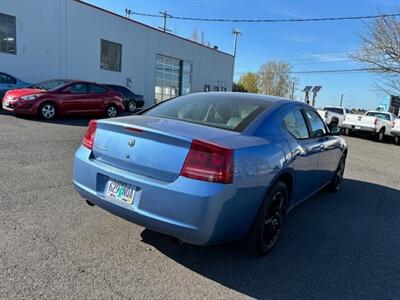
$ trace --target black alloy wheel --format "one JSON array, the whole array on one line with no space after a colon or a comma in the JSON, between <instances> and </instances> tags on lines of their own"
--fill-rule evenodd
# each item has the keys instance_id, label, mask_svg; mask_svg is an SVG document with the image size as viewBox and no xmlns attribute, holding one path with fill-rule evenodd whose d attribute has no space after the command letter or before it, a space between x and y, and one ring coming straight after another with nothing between
<instances>
[{"instance_id":1,"label":"black alloy wheel","mask_svg":"<svg viewBox=\"0 0 400 300\"><path fill-rule=\"evenodd\" d=\"M282 230L282 226L286 213L288 205L289 195L287 187L284 182L279 180L274 184L271 187L257 215L252 227L242 242L242 247L247 250L257 255L266 255L273 249L279 239Z\"/></svg>"}]
</instances>

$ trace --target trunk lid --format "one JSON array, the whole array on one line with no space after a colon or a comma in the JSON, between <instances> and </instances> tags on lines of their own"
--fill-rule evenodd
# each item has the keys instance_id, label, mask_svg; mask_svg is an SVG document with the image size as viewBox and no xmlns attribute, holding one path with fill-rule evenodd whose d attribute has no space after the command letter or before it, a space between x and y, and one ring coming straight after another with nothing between
<instances>
[{"instance_id":1,"label":"trunk lid","mask_svg":"<svg viewBox=\"0 0 400 300\"><path fill-rule=\"evenodd\" d=\"M180 173L190 148L191 143L194 138L208 141L221 139L222 140L228 136L240 135L240 133L176 120L144 116L139 115L99 121L97 125L93 150L93 154L94 158L102 162L134 173L164 181L172 182L178 177Z\"/></svg>"}]
</instances>

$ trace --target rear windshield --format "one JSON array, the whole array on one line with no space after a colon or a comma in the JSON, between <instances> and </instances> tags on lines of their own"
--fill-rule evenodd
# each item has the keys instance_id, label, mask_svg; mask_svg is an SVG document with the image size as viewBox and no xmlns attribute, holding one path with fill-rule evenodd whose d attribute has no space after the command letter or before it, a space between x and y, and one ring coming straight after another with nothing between
<instances>
[{"instance_id":1,"label":"rear windshield","mask_svg":"<svg viewBox=\"0 0 400 300\"><path fill-rule=\"evenodd\" d=\"M164 118L180 120L193 123L241 132L261 113L271 104L268 101L242 98L231 98L228 96L210 96L202 94L203 95L193 95L180 97L166 101L144 112L143 115Z\"/></svg>"},{"instance_id":2,"label":"rear windshield","mask_svg":"<svg viewBox=\"0 0 400 300\"><path fill-rule=\"evenodd\" d=\"M324 110L327 111L339 114L343 114L343 109L334 107L325 107Z\"/></svg>"},{"instance_id":3,"label":"rear windshield","mask_svg":"<svg viewBox=\"0 0 400 300\"><path fill-rule=\"evenodd\" d=\"M388 114L377 112L368 112L367 114L366 112L366 116L370 116L380 118L384 120L389 120L390 122L390 115Z\"/></svg>"},{"instance_id":4,"label":"rear windshield","mask_svg":"<svg viewBox=\"0 0 400 300\"><path fill-rule=\"evenodd\" d=\"M35 84L29 87L36 89L49 90L53 90L58 88L70 82L66 80L48 80L50 81L46 81Z\"/></svg>"}]
</instances>

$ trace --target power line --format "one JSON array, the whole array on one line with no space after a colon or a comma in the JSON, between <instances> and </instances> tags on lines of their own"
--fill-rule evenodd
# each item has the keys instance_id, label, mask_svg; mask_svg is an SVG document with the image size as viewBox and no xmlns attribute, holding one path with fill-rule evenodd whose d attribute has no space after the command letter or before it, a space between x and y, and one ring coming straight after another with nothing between
<instances>
[{"instance_id":1,"label":"power line","mask_svg":"<svg viewBox=\"0 0 400 300\"><path fill-rule=\"evenodd\" d=\"M284 19L235 19L213 18L208 18L186 17L177 16L171 15L166 16L171 19L182 20L194 21L215 22L225 22L248 23L274 23L305 22L333 21L354 20L370 19L390 17L395 17L400 16L400 13L394 13L390 14L371 15L361 16L334 17L314 18L308 18L300 19L302 18ZM163 18L164 16L153 14L145 13L133 12L133 14L140 16Z\"/></svg>"},{"instance_id":2,"label":"power line","mask_svg":"<svg viewBox=\"0 0 400 300\"><path fill-rule=\"evenodd\" d=\"M333 73L339 73L358 72L365 72L378 71L381 69L377 68L356 68L352 69L345 69L325 70L320 70L300 71L293 71L288 73L295 74L314 74ZM273 74L277 72L256 72L254 73L269 74ZM237 75L241 75L249 73L250 72L238 72L234 74Z\"/></svg>"}]
</instances>

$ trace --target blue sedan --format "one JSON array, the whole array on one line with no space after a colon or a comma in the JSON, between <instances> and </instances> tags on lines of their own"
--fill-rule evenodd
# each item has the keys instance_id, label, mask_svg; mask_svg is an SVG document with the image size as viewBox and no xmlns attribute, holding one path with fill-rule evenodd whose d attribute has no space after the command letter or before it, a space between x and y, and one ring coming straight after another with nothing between
<instances>
[{"instance_id":1,"label":"blue sedan","mask_svg":"<svg viewBox=\"0 0 400 300\"><path fill-rule=\"evenodd\" d=\"M9 90L15 89L22 88L29 86L30 84L19 79L6 73L0 72L0 103L5 93Z\"/></svg>"},{"instance_id":2,"label":"blue sedan","mask_svg":"<svg viewBox=\"0 0 400 300\"><path fill-rule=\"evenodd\" d=\"M289 210L323 188L333 192L338 190L343 177L347 152L347 146L344 140L330 132L314 108L304 103L275 97L237 93L196 93L163 102L143 111L139 115L90 122L81 145L75 155L73 181L75 188L87 201L121 217L152 230L166 234L188 243L201 245L240 240L245 248L259 255L267 254L275 245L280 235L283 221Z\"/></svg>"}]
</instances>

